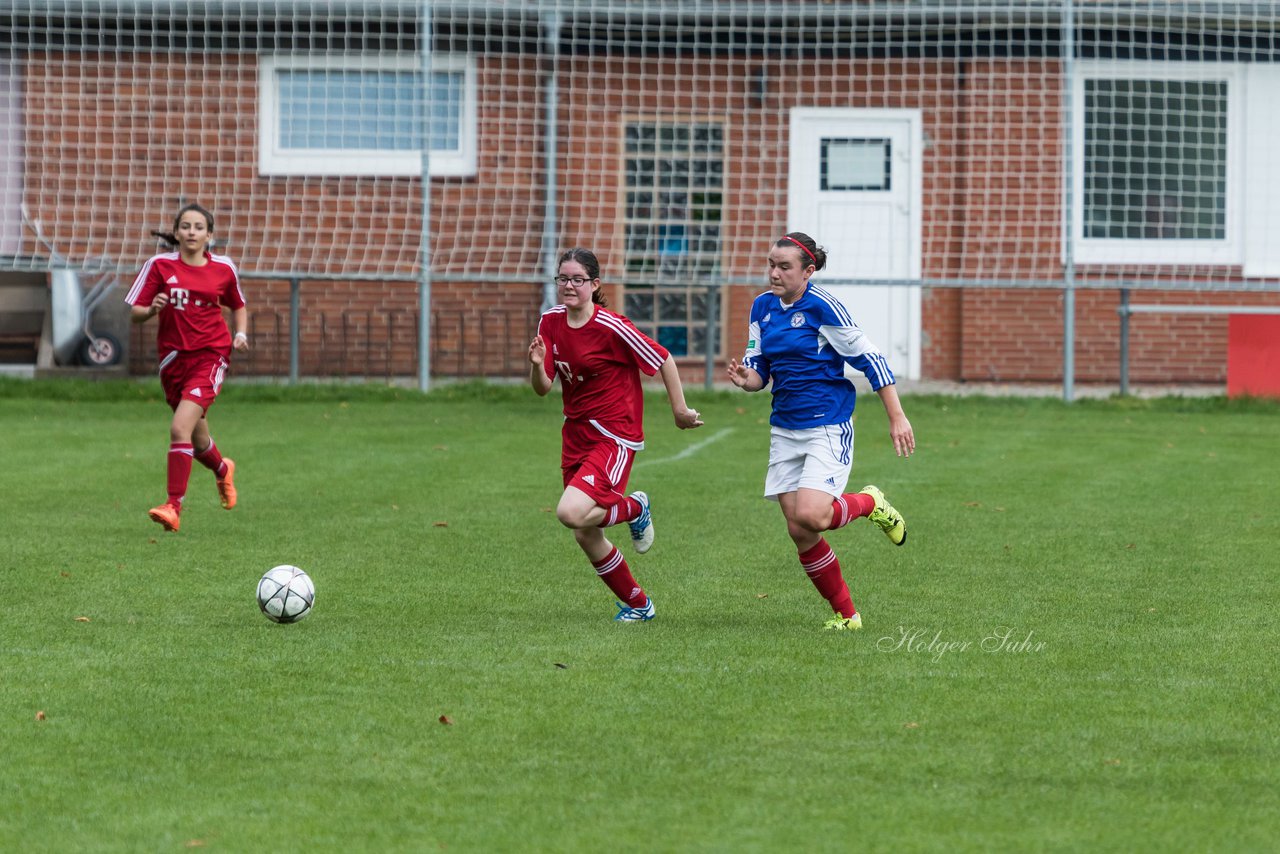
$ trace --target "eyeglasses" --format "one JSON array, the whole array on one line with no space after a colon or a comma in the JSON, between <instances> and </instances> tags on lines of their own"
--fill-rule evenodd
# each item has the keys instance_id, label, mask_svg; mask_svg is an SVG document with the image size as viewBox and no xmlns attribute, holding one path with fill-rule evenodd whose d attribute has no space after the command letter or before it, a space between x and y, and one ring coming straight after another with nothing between
<instances>
[{"instance_id":1,"label":"eyeglasses","mask_svg":"<svg viewBox=\"0 0 1280 854\"><path fill-rule=\"evenodd\" d=\"M595 280L594 279L581 277L576 277L556 276L554 282L558 285L572 284L576 288L581 288Z\"/></svg>"}]
</instances>

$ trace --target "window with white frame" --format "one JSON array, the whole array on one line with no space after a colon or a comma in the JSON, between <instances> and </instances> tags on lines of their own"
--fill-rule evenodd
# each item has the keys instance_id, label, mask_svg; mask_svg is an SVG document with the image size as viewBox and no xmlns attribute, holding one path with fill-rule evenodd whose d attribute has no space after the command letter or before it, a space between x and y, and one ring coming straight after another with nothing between
<instances>
[{"instance_id":1,"label":"window with white frame","mask_svg":"<svg viewBox=\"0 0 1280 854\"><path fill-rule=\"evenodd\" d=\"M1075 124L1076 260L1086 263L1239 263L1242 253L1238 211L1241 193L1239 182L1242 142L1239 68L1229 64L1166 62L1081 62L1075 84L1075 103L1080 113Z\"/></svg>"},{"instance_id":2,"label":"window with white frame","mask_svg":"<svg viewBox=\"0 0 1280 854\"><path fill-rule=\"evenodd\" d=\"M412 176L421 174L424 101L419 57L406 54L375 57L267 55L261 57L259 71L259 168L264 175L360 175ZM430 116L428 137L431 176L468 176L476 172L476 89L474 60L469 56L433 55L425 104Z\"/></svg>"}]
</instances>

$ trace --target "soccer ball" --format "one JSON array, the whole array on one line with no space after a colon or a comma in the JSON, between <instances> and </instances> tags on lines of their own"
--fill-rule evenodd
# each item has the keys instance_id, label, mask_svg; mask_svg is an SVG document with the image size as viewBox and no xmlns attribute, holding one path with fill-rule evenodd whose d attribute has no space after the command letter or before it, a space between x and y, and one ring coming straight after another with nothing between
<instances>
[{"instance_id":1,"label":"soccer ball","mask_svg":"<svg viewBox=\"0 0 1280 854\"><path fill-rule=\"evenodd\" d=\"M299 621L309 614L314 604L316 588L308 574L298 567L290 565L281 565L273 568L263 575L257 586L257 599L260 609L268 619L280 623L291 623Z\"/></svg>"}]
</instances>

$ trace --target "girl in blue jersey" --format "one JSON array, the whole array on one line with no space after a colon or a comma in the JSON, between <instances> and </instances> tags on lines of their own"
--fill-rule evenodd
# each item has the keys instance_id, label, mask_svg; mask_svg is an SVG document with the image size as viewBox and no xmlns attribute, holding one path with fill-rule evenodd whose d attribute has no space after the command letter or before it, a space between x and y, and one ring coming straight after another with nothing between
<instances>
[{"instance_id":1,"label":"girl in blue jersey","mask_svg":"<svg viewBox=\"0 0 1280 854\"><path fill-rule=\"evenodd\" d=\"M756 298L751 309L747 348L742 363L731 360L727 372L732 383L746 391L759 391L771 383L773 397L770 450L764 497L778 501L805 572L836 613L824 626L835 630L860 629L862 624L836 556L822 535L865 515L897 545L905 544L906 528L902 516L874 485L855 493L844 492L852 466L855 388L843 371L846 363L863 373L879 396L888 415L891 440L898 456L908 457L915 449L914 434L896 393L895 380L883 354L865 336L838 299L810 282L810 277L825 266L827 254L809 235L794 231L774 243L768 257L770 290Z\"/></svg>"}]
</instances>

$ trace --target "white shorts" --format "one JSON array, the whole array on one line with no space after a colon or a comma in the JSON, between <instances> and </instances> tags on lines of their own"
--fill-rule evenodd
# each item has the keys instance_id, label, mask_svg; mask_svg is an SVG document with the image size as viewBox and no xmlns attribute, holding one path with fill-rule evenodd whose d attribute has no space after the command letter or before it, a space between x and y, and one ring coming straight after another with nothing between
<instances>
[{"instance_id":1,"label":"white shorts","mask_svg":"<svg viewBox=\"0 0 1280 854\"><path fill-rule=\"evenodd\" d=\"M849 422L798 430L776 427L771 428L770 454L764 496L776 501L779 494L794 492L803 487L825 492L835 498L844 493L852 467L854 436L853 424Z\"/></svg>"}]
</instances>

